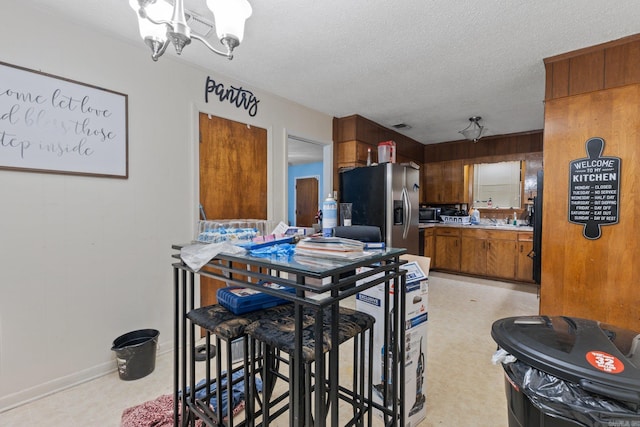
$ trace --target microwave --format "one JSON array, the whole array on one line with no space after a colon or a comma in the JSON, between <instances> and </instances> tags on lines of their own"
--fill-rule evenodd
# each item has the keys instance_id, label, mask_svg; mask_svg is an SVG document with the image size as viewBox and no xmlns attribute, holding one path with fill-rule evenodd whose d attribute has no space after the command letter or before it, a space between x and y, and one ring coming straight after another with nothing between
<instances>
[{"instance_id":1,"label":"microwave","mask_svg":"<svg viewBox=\"0 0 640 427\"><path fill-rule=\"evenodd\" d=\"M427 207L419 207L419 223L431 223L440 222L441 208Z\"/></svg>"}]
</instances>

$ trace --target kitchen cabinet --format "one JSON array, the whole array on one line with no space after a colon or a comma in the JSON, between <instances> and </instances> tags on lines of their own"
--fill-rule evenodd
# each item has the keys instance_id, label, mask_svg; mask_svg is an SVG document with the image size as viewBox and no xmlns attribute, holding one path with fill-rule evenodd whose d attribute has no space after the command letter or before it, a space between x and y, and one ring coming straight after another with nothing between
<instances>
[{"instance_id":1,"label":"kitchen cabinet","mask_svg":"<svg viewBox=\"0 0 640 427\"><path fill-rule=\"evenodd\" d=\"M532 231L521 231L517 228L509 229L502 229L462 226L434 226L432 269L460 273L482 277L532 283L532 260L526 256L533 246ZM428 238L425 233L425 256L427 256Z\"/></svg>"},{"instance_id":2,"label":"kitchen cabinet","mask_svg":"<svg viewBox=\"0 0 640 427\"><path fill-rule=\"evenodd\" d=\"M476 230L464 230L461 237L461 243L464 249L461 259L460 271L471 274L480 275L486 275L486 252L488 245L486 238L480 238L476 237ZM469 232L469 231L473 232L471 237Z\"/></svg>"},{"instance_id":3,"label":"kitchen cabinet","mask_svg":"<svg viewBox=\"0 0 640 427\"><path fill-rule=\"evenodd\" d=\"M463 249L461 257L460 271L466 273L506 279L514 279L516 268L516 243L517 237L516 233L510 231L479 229L465 229L461 231L461 245Z\"/></svg>"},{"instance_id":4,"label":"kitchen cabinet","mask_svg":"<svg viewBox=\"0 0 640 427\"><path fill-rule=\"evenodd\" d=\"M424 228L423 231L424 235L423 240L424 238L424 251L423 256L431 258L432 264L435 257L435 228Z\"/></svg>"},{"instance_id":5,"label":"kitchen cabinet","mask_svg":"<svg viewBox=\"0 0 640 427\"><path fill-rule=\"evenodd\" d=\"M533 233L528 232L526 233L518 233L517 242L517 261L516 280L523 281L533 282L533 260L529 257L529 253L533 250Z\"/></svg>"},{"instance_id":6,"label":"kitchen cabinet","mask_svg":"<svg viewBox=\"0 0 640 427\"><path fill-rule=\"evenodd\" d=\"M358 115L354 115L346 117L333 119L334 159L334 169L336 181L338 177L337 173L342 168L366 166L368 148L372 150L372 162L377 163L377 147L380 142L391 140L395 141L397 150L396 162L401 163L411 161L420 165L424 162L424 145L406 136Z\"/></svg>"},{"instance_id":7,"label":"kitchen cabinet","mask_svg":"<svg viewBox=\"0 0 640 427\"><path fill-rule=\"evenodd\" d=\"M452 161L448 161L429 163L424 164L426 170L423 185L425 192L423 198L426 203L433 204L464 203L469 198L464 196L465 191L464 164L462 160L456 160Z\"/></svg>"},{"instance_id":8,"label":"kitchen cabinet","mask_svg":"<svg viewBox=\"0 0 640 427\"><path fill-rule=\"evenodd\" d=\"M461 248L460 229L452 227L436 227L435 236L435 268L453 271L460 271L460 266Z\"/></svg>"},{"instance_id":9,"label":"kitchen cabinet","mask_svg":"<svg viewBox=\"0 0 640 427\"><path fill-rule=\"evenodd\" d=\"M487 276L508 279L515 279L516 253L516 242L512 232L504 232L505 236L509 235L510 239L501 239L491 235L488 240L488 249L486 253L487 264L487 268L486 272Z\"/></svg>"},{"instance_id":10,"label":"kitchen cabinet","mask_svg":"<svg viewBox=\"0 0 640 427\"><path fill-rule=\"evenodd\" d=\"M368 150L371 149L372 162L377 162L377 147L372 145L357 141L345 141L337 144L337 164L338 168L357 167L366 166L367 164Z\"/></svg>"}]
</instances>

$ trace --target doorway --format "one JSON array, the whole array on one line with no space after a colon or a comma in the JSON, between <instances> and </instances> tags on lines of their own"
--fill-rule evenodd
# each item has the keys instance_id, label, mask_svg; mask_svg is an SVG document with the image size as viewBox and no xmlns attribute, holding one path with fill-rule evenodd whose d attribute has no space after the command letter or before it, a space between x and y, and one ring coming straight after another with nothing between
<instances>
[{"instance_id":1,"label":"doorway","mask_svg":"<svg viewBox=\"0 0 640 427\"><path fill-rule=\"evenodd\" d=\"M298 227L312 227L312 224L317 222L318 203L319 197L319 177L304 177L296 178L295 185L295 225Z\"/></svg>"},{"instance_id":2,"label":"doorway","mask_svg":"<svg viewBox=\"0 0 640 427\"><path fill-rule=\"evenodd\" d=\"M325 143L287 134L288 188L288 221L289 225L310 227L316 222L315 217L323 199L321 195L332 188L326 183L331 181L332 157L332 148L330 143ZM303 194L298 187L299 183L302 179L313 179L317 179L317 191L314 199L308 194ZM303 186L313 186L313 181L302 182ZM300 224L298 217L298 212L302 212L304 216ZM306 215L312 212L311 219ZM325 179L328 175L330 180Z\"/></svg>"},{"instance_id":3,"label":"doorway","mask_svg":"<svg viewBox=\"0 0 640 427\"><path fill-rule=\"evenodd\" d=\"M199 146L199 196L203 212L208 220L241 219L267 219L267 130L261 128L209 115L201 112L199 118L200 141ZM200 300L201 306L211 305L217 302L217 289L225 286L224 282L201 276L200 289Z\"/></svg>"}]
</instances>

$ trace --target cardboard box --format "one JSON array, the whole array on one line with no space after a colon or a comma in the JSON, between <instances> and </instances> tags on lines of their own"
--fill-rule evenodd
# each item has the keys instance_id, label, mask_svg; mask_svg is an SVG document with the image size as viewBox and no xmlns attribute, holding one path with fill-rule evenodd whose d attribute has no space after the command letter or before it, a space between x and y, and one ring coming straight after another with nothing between
<instances>
[{"instance_id":1,"label":"cardboard box","mask_svg":"<svg viewBox=\"0 0 640 427\"><path fill-rule=\"evenodd\" d=\"M405 383L399 386L404 387L405 401L398 404L404 404L404 412L406 417L404 427L412 427L418 425L426 416L426 362L428 307L428 274L430 266L430 258L408 255L403 257L410 262L401 267L407 271L406 294L404 302L405 310L405 318L400 320L400 324L392 329L395 335L401 326L405 331L405 340L404 344L405 358L403 362L405 371ZM385 285L381 284L362 292L358 293L356 299L356 309L371 315L377 320L374 326L373 384L373 399L382 405L384 388L383 377L382 373L385 353L384 344L384 325L385 317L391 315L392 306L387 310L383 310ZM390 361L386 364L392 369L386 377L393 381L399 377L399 367L393 372ZM374 411L381 417L380 411ZM391 306L394 301L390 300Z\"/></svg>"}]
</instances>

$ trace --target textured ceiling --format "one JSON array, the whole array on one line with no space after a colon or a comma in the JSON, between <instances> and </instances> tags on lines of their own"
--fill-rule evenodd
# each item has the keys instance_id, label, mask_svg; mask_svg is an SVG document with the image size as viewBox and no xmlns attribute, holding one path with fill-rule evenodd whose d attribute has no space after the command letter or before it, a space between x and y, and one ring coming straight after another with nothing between
<instances>
[{"instance_id":1,"label":"textured ceiling","mask_svg":"<svg viewBox=\"0 0 640 427\"><path fill-rule=\"evenodd\" d=\"M469 116L482 115L488 136L541 129L543 125L544 69L543 58L640 33L640 3L636 0L543 0L533 1L511 0L321 0L250 0L254 13L247 23L244 43L237 48L233 62L212 54L196 41L184 49L182 59L335 117L359 114L387 127L402 122L411 126L404 134L426 144L462 139L457 132L467 126ZM141 46L141 54L147 54L137 33L136 17L126 0L21 0L76 21L88 22L93 29L129 39ZM186 7L212 20L203 0L186 0Z\"/></svg>"}]
</instances>

